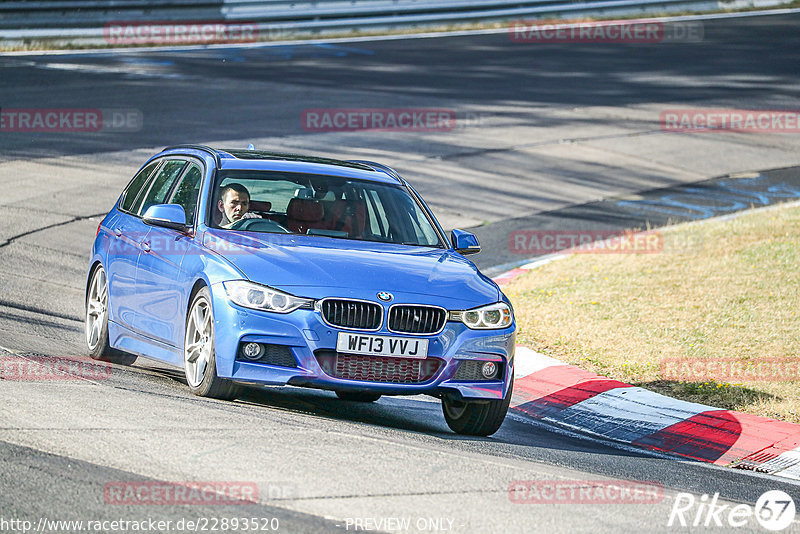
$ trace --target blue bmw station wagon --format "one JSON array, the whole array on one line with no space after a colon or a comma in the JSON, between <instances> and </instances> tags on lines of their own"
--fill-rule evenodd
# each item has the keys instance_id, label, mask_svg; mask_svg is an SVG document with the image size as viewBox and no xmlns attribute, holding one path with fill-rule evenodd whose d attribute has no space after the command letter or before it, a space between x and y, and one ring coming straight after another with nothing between
<instances>
[{"instance_id":1,"label":"blue bmw station wagon","mask_svg":"<svg viewBox=\"0 0 800 534\"><path fill-rule=\"evenodd\" d=\"M129 365L140 355L184 368L189 390L200 396L234 399L241 384L298 386L333 390L340 399L369 403L384 395L431 395L441 399L446 422L457 434L490 435L503 423L512 393L516 328L511 304L496 284L464 256L481 251L474 234L453 229L449 239L416 190L393 170L380 164L250 150L225 150L196 145L172 146L151 158L132 179L111 211L100 223L92 250L86 290L86 340L91 357Z\"/></svg>"}]
</instances>

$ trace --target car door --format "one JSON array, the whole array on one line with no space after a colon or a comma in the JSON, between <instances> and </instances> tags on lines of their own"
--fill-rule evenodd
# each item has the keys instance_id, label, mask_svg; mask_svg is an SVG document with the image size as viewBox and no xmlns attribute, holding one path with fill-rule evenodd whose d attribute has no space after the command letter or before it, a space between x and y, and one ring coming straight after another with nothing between
<instances>
[{"instance_id":1,"label":"car door","mask_svg":"<svg viewBox=\"0 0 800 534\"><path fill-rule=\"evenodd\" d=\"M155 160L141 169L126 188L113 215L106 220L109 236L108 246L104 265L108 282L108 292L110 301L109 312L109 320L129 329L133 329L135 312L133 305L135 293L136 268L140 251L139 243L148 230L136 214L163 160Z\"/></svg>"},{"instance_id":2,"label":"car door","mask_svg":"<svg viewBox=\"0 0 800 534\"><path fill-rule=\"evenodd\" d=\"M137 319L137 328L148 337L174 347L181 347L183 340L185 288L186 282L184 273L181 268L183 257L191 243L192 236L184 232L152 225L142 245L142 251L137 269L136 291L141 302ZM174 183L164 198L158 197L158 203L180 204L185 210L188 224L193 226L195 213L204 171L201 162L192 160L173 181Z\"/></svg>"}]
</instances>

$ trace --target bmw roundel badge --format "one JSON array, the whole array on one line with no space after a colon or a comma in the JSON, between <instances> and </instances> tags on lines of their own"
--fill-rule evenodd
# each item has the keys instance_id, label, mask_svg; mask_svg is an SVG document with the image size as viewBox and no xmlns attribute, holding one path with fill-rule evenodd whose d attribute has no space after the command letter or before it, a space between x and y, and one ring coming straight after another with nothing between
<instances>
[{"instance_id":1,"label":"bmw roundel badge","mask_svg":"<svg viewBox=\"0 0 800 534\"><path fill-rule=\"evenodd\" d=\"M387 302L391 301L393 299L393 295L391 293L384 291L382 291L377 293L377 297L382 301Z\"/></svg>"}]
</instances>

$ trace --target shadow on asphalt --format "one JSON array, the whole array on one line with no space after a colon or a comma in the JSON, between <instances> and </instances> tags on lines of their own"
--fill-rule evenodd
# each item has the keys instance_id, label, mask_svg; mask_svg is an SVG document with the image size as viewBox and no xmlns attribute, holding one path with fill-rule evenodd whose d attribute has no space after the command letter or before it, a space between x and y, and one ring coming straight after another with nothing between
<instances>
[{"instance_id":1,"label":"shadow on asphalt","mask_svg":"<svg viewBox=\"0 0 800 534\"><path fill-rule=\"evenodd\" d=\"M488 275L495 275L543 255L552 254L571 247L573 236L590 238L593 242L601 233L604 239L614 232L618 235L627 230L640 231L688 221L694 221L731 214L754 207L762 207L800 198L800 167L782 168L740 177L724 176L707 180L638 192L635 197L611 198L505 220L469 229L478 236L483 248L481 254L469 258ZM702 246L702 243L680 242L665 236L658 241L660 247L649 252L664 253L681 253L693 246ZM564 236L560 241L544 236Z\"/></svg>"},{"instance_id":2,"label":"shadow on asphalt","mask_svg":"<svg viewBox=\"0 0 800 534\"><path fill-rule=\"evenodd\" d=\"M604 43L522 44L512 42L507 32L487 35L346 43L200 49L182 51L136 50L66 54L54 61L53 56L27 56L24 62L7 59L1 65L7 71L4 100L32 107L42 97L30 94L30 87L64 88L47 92L47 108L123 108L141 111L145 127L137 130L84 133L3 133L3 156L25 159L126 150L210 139L244 139L309 134L301 127L301 111L317 105L372 107L398 106L432 107L445 105L495 114L500 106L573 108L583 106L634 106L646 103L662 104L712 102L718 107L743 105L757 109L781 109L797 98L798 15L707 21L702 43L648 44ZM548 127L568 122L544 118L534 111L521 117L532 125ZM457 145L438 140L434 153L447 154L459 149ZM587 128L607 118L569 118L569 123L583 122ZM329 90L337 91L334 102L322 100ZM276 80L280 91L270 97Z\"/></svg>"},{"instance_id":3,"label":"shadow on asphalt","mask_svg":"<svg viewBox=\"0 0 800 534\"><path fill-rule=\"evenodd\" d=\"M498 432L488 437L463 436L453 433L446 425L439 400L432 397L422 396L383 396L377 402L369 403L341 400L331 391L289 386L243 386L240 395L233 401L228 401L231 407L247 407L255 409L275 409L293 413L316 416L339 421L363 424L390 429L431 435L446 441L474 443L482 443L488 446L504 444L567 451L580 451L621 456L641 456L637 453L579 440L565 440L563 435L547 429L542 425L516 417L508 417ZM150 367L147 361L147 370L169 380L176 393L190 395L182 370L163 367ZM135 373L138 365L130 368Z\"/></svg>"}]
</instances>

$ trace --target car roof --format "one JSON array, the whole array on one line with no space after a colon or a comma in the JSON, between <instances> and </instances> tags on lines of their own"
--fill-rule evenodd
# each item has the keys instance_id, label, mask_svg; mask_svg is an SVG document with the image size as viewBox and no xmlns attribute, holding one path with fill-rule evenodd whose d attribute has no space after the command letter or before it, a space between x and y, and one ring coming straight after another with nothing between
<instances>
[{"instance_id":1,"label":"car roof","mask_svg":"<svg viewBox=\"0 0 800 534\"><path fill-rule=\"evenodd\" d=\"M226 149L214 148L201 145L179 145L165 148L158 156L173 154L192 154L205 153L213 156L219 169L224 170L258 170L305 173L330 175L385 183L400 184L405 183L393 169L377 163L361 161L347 161L323 157L267 151L240 149Z\"/></svg>"}]
</instances>

